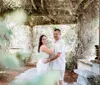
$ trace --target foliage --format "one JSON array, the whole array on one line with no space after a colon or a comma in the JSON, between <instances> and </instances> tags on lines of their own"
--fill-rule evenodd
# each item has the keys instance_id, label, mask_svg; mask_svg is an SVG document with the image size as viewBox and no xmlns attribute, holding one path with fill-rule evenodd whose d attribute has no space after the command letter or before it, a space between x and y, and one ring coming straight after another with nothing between
<instances>
[{"instance_id":1,"label":"foliage","mask_svg":"<svg viewBox=\"0 0 100 85\"><path fill-rule=\"evenodd\" d=\"M72 71L76 68L77 64L77 62L76 64L77 60L72 51L67 55L67 57L66 62L67 60L66 65L66 70Z\"/></svg>"},{"instance_id":2,"label":"foliage","mask_svg":"<svg viewBox=\"0 0 100 85\"><path fill-rule=\"evenodd\" d=\"M10 85L54 85L56 81L57 81L59 76L59 72L55 71L48 71L50 72L46 72L45 74L38 75L34 75L34 77L30 79L23 79L25 80L21 79L15 79L12 83L11 81Z\"/></svg>"},{"instance_id":3,"label":"foliage","mask_svg":"<svg viewBox=\"0 0 100 85\"><path fill-rule=\"evenodd\" d=\"M30 54L26 52L17 52L16 55L17 59L23 64L27 64L30 58Z\"/></svg>"},{"instance_id":4,"label":"foliage","mask_svg":"<svg viewBox=\"0 0 100 85\"><path fill-rule=\"evenodd\" d=\"M10 13L6 14L5 13L5 18L6 22L11 24L12 23L21 24L25 23L26 19L27 21L27 16L26 12L22 9L18 9Z\"/></svg>"},{"instance_id":5,"label":"foliage","mask_svg":"<svg viewBox=\"0 0 100 85\"><path fill-rule=\"evenodd\" d=\"M15 55L13 55L9 53L6 53L5 51L5 55L3 51L2 54L0 51L1 58L0 62L4 67L12 69L18 68L20 65L19 61L18 60Z\"/></svg>"},{"instance_id":6,"label":"foliage","mask_svg":"<svg viewBox=\"0 0 100 85\"><path fill-rule=\"evenodd\" d=\"M11 29L8 28L6 22L1 22L0 25L0 77L3 77L1 78L6 77L6 73L5 70L4 72L5 68L10 68L11 69L15 68L19 66L19 63L15 56L13 56L7 52L7 48L8 48L10 41L10 40L12 33Z\"/></svg>"},{"instance_id":7,"label":"foliage","mask_svg":"<svg viewBox=\"0 0 100 85\"><path fill-rule=\"evenodd\" d=\"M16 56L12 55L11 54L7 52L7 48L11 38L11 35L14 34L10 31L12 30L8 28L6 22L2 22L0 25L0 48L1 46L0 51L0 65L1 63L4 67L11 68L15 68L19 66L19 63L17 59L16 60Z\"/></svg>"}]
</instances>

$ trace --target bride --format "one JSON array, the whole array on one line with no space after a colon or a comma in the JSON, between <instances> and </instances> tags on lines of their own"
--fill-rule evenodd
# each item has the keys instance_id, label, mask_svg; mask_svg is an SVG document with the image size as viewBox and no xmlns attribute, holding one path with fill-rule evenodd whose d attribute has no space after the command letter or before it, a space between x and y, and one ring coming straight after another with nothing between
<instances>
[{"instance_id":1,"label":"bride","mask_svg":"<svg viewBox=\"0 0 100 85\"><path fill-rule=\"evenodd\" d=\"M37 72L38 74L42 74L48 71L49 71L50 68L49 63L46 63L46 59L50 59L48 58L53 54L53 50L50 50L47 46L47 39L46 35L41 35L39 40L39 44L38 49L40 59L37 63Z\"/></svg>"}]
</instances>

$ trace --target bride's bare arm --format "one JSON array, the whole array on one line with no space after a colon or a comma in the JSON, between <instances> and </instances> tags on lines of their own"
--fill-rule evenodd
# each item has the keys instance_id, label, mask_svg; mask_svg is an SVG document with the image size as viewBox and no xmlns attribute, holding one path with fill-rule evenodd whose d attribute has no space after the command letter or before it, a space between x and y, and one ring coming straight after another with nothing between
<instances>
[{"instance_id":1,"label":"bride's bare arm","mask_svg":"<svg viewBox=\"0 0 100 85\"><path fill-rule=\"evenodd\" d=\"M40 50L41 49L44 53L45 52L50 55L54 54L53 53L53 50L51 50L45 46L41 46Z\"/></svg>"}]
</instances>

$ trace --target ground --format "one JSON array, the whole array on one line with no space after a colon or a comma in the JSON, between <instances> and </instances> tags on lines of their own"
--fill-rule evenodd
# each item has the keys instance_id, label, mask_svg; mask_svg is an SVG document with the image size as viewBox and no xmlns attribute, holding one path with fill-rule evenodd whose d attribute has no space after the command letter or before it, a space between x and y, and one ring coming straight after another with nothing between
<instances>
[{"instance_id":1,"label":"ground","mask_svg":"<svg viewBox=\"0 0 100 85\"><path fill-rule=\"evenodd\" d=\"M10 82L18 75L29 69L35 67L33 66L34 67L30 66L27 66L19 68L19 70L13 70L15 71L9 70L7 70L7 74L8 76L3 77L5 78L0 78L0 85L6 85ZM66 70L65 75L64 81L68 83L71 83L76 82L78 75L73 72L67 71Z\"/></svg>"}]
</instances>

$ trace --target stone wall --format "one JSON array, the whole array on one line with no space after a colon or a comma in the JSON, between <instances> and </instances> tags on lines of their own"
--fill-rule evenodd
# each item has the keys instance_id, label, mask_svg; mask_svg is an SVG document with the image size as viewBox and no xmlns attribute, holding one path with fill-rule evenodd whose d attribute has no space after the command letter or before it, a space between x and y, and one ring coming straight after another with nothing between
<instances>
[{"instance_id":1,"label":"stone wall","mask_svg":"<svg viewBox=\"0 0 100 85\"><path fill-rule=\"evenodd\" d=\"M29 31L30 27L29 26L21 25L16 25L18 26L14 26L12 29L13 35L10 41L10 44L9 51L13 53L13 52L17 53L15 52L21 51L25 51L30 53L30 49L31 45L30 42L31 44L30 39L30 29Z\"/></svg>"}]
</instances>

